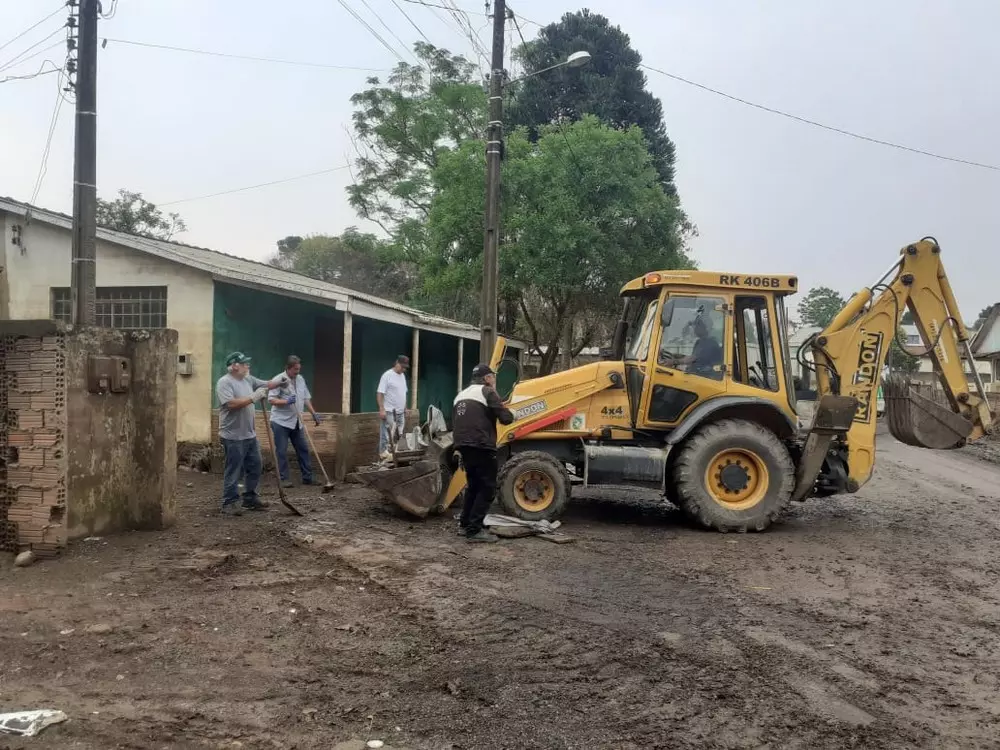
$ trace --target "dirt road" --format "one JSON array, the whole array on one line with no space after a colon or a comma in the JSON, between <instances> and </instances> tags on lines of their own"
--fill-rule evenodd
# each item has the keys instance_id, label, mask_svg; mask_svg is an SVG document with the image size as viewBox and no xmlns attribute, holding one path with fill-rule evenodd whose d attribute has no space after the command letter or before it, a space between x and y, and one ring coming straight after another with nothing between
<instances>
[{"instance_id":1,"label":"dirt road","mask_svg":"<svg viewBox=\"0 0 1000 750\"><path fill-rule=\"evenodd\" d=\"M278 510L236 520L211 516L216 478L182 473L183 521L171 531L78 543L59 561L13 571L7 558L0 569L0 710L53 706L72 718L32 740L0 740L0 748L359 748L374 738L397 750L563 748L1000 748L997 535L1000 468L961 452L944 454L907 448L883 436L876 478L859 495L797 505L784 523L760 535L720 535L691 529L667 506L635 491L583 495L564 521L578 542L560 547L534 538L473 547L456 538L451 518L413 524L359 486L346 485L333 497L299 493L307 518L295 519Z\"/></svg>"}]
</instances>

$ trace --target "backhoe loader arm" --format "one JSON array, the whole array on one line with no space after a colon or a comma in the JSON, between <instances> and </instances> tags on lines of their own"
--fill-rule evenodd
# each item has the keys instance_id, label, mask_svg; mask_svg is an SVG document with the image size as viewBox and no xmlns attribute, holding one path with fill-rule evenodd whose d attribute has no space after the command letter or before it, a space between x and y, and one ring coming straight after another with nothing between
<instances>
[{"instance_id":1,"label":"backhoe loader arm","mask_svg":"<svg viewBox=\"0 0 1000 750\"><path fill-rule=\"evenodd\" d=\"M940 249L935 240L928 238L901 249L900 257L876 284L855 294L825 330L810 340L816 371L819 399L828 394L853 397L857 405L846 438L849 491L855 491L870 478L874 464L877 411L877 395L886 358L906 310L910 310L950 405L950 409L910 391L907 379L890 375L884 387L887 423L894 436L908 444L938 449L958 447L965 440L975 440L992 431L992 416L982 383L976 374L971 394L961 360L968 358L972 372L976 373L967 331L941 261Z\"/></svg>"}]
</instances>

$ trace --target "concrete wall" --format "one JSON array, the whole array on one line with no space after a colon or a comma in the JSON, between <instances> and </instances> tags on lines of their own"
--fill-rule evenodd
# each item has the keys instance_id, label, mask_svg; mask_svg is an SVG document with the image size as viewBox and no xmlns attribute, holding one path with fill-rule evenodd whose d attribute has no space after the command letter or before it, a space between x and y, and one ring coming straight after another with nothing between
<instances>
[{"instance_id":1,"label":"concrete wall","mask_svg":"<svg viewBox=\"0 0 1000 750\"><path fill-rule=\"evenodd\" d=\"M50 321L0 321L0 550L32 549L40 556L54 556L69 538L129 529L159 529L173 522L176 484L176 390L173 373L166 365L176 360L177 333L171 330L122 332L96 328L70 332ZM88 391L88 363L91 355L112 354L128 358L131 368L131 387L126 393L95 394Z\"/></svg>"},{"instance_id":2,"label":"concrete wall","mask_svg":"<svg viewBox=\"0 0 1000 750\"><path fill-rule=\"evenodd\" d=\"M176 377L178 400L178 437L183 441L207 442L211 433L210 415L213 378L212 361L213 283L208 274L115 244L97 241L97 283L98 287L117 286L167 286L167 327L178 332L178 351L192 353L194 375ZM6 268L3 276L10 276L9 318L25 320L50 318L51 313L51 287L69 287L71 272L71 236L68 230L40 223L30 223L25 227L22 218L6 215L6 229L2 239ZM23 248L14 245L11 240L13 223L22 227ZM170 374L176 373L176 363L167 363Z\"/></svg>"},{"instance_id":3,"label":"concrete wall","mask_svg":"<svg viewBox=\"0 0 1000 750\"><path fill-rule=\"evenodd\" d=\"M130 529L159 529L173 524L177 472L176 391L171 363L177 360L177 333L171 330L143 331L120 331L93 328L80 330L66 337L67 425L67 490L69 502L68 527L70 538ZM131 361L132 383L127 393L90 394L87 386L88 358L96 353L126 357Z\"/></svg>"}]
</instances>

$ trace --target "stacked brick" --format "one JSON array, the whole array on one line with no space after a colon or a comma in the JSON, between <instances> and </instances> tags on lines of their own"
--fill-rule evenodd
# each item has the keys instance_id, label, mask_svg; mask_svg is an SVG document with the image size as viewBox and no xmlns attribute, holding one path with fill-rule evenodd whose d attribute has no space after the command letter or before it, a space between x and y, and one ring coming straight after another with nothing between
<instances>
[{"instance_id":1,"label":"stacked brick","mask_svg":"<svg viewBox=\"0 0 1000 750\"><path fill-rule=\"evenodd\" d=\"M63 335L40 337L7 336L0 340L3 362L0 366L0 458L3 474L0 489L0 549L11 551L33 550L38 557L53 557L65 546L67 537L66 500L67 461L65 439L67 424L65 342Z\"/></svg>"}]
</instances>

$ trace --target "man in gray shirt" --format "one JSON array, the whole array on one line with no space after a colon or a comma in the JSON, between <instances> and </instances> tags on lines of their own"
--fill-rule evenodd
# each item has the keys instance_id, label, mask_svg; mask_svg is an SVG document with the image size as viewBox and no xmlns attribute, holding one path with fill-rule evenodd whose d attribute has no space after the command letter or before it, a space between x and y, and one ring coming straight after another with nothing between
<instances>
[{"instance_id":1,"label":"man in gray shirt","mask_svg":"<svg viewBox=\"0 0 1000 750\"><path fill-rule=\"evenodd\" d=\"M302 366L300 358L292 354L287 359L285 372L275 377L287 376L288 380L282 387L270 390L268 399L271 406L270 419L278 465L279 477L285 487L292 487L287 453L289 441L294 447L301 473L303 486L313 484L309 447L302 418L305 410L312 415L313 422L318 426L321 420L311 403L311 394L301 373Z\"/></svg>"},{"instance_id":2,"label":"man in gray shirt","mask_svg":"<svg viewBox=\"0 0 1000 750\"><path fill-rule=\"evenodd\" d=\"M262 468L260 453L254 422L256 403L266 398L269 389L279 387L288 381L284 375L271 381L260 380L249 374L251 359L241 352L233 352L226 359L228 373L217 380L216 393L219 404L219 435L225 452L225 461L222 511L224 515L243 515L239 504L238 484L241 474L245 474L245 484L241 507L251 510L262 510L267 504L259 499L257 491Z\"/></svg>"}]
</instances>

